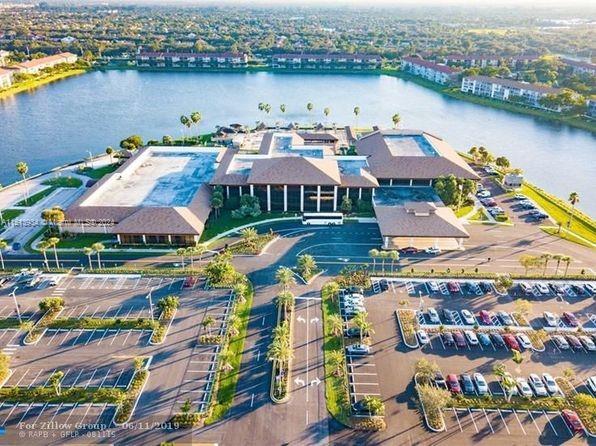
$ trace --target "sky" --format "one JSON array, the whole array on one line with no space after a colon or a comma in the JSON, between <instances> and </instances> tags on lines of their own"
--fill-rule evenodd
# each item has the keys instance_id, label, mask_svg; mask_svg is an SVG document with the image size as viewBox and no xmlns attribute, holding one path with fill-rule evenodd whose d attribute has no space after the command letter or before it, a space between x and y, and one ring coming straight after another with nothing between
<instances>
[{"instance_id":1,"label":"sky","mask_svg":"<svg viewBox=\"0 0 596 446\"><path fill-rule=\"evenodd\" d=\"M593 0L136 0L109 0L109 3L141 3L164 4L205 5L213 5L236 4L248 6L261 5L305 5L328 6L344 5L372 7L373 6L393 6L406 5L410 6L419 5L451 5L474 6L507 5L522 5L528 7L536 6L540 7L549 6L594 6Z\"/></svg>"}]
</instances>

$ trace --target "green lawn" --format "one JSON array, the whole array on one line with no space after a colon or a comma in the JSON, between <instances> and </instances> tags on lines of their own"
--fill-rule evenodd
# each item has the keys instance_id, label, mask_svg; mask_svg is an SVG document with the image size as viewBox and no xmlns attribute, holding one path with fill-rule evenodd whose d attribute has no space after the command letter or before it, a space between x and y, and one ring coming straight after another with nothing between
<instances>
[{"instance_id":1,"label":"green lawn","mask_svg":"<svg viewBox=\"0 0 596 446\"><path fill-rule=\"evenodd\" d=\"M6 318L0 319L0 329L7 329L12 328L16 329L20 328L20 322L19 324L18 318L14 317L15 318Z\"/></svg>"},{"instance_id":2,"label":"green lawn","mask_svg":"<svg viewBox=\"0 0 596 446\"><path fill-rule=\"evenodd\" d=\"M540 226L540 229L550 235L556 236L572 242L577 243L590 248L594 248L594 246L583 239L576 236L573 232L569 232L564 229L563 228L559 234L558 227L548 226Z\"/></svg>"},{"instance_id":3,"label":"green lawn","mask_svg":"<svg viewBox=\"0 0 596 446\"><path fill-rule=\"evenodd\" d=\"M488 221L488 218L485 213L482 209L478 209L475 214L470 217L469 220L472 221Z\"/></svg>"},{"instance_id":4,"label":"green lawn","mask_svg":"<svg viewBox=\"0 0 596 446\"><path fill-rule=\"evenodd\" d=\"M4 403L48 403L52 404L63 403L107 403L116 404L124 398L125 392L119 389L109 388L102 388L66 387L62 388L61 395L57 395L53 387L4 387L0 389L0 401Z\"/></svg>"},{"instance_id":5,"label":"green lawn","mask_svg":"<svg viewBox=\"0 0 596 446\"><path fill-rule=\"evenodd\" d=\"M51 186L33 195L31 195L28 199L24 199L17 203L16 206L25 207L31 206L35 204L48 196L58 188L55 186Z\"/></svg>"},{"instance_id":6,"label":"green lawn","mask_svg":"<svg viewBox=\"0 0 596 446\"><path fill-rule=\"evenodd\" d=\"M233 219L231 216L231 210L223 210L222 208L219 217L215 218L214 213L212 212L206 224L205 229L202 234L200 241L203 242L208 240L219 234L237 227L270 219L295 216L296 213L273 212L269 213L264 212L257 217L249 217L241 219Z\"/></svg>"},{"instance_id":7,"label":"green lawn","mask_svg":"<svg viewBox=\"0 0 596 446\"><path fill-rule=\"evenodd\" d=\"M81 249L85 247L89 247L95 243L101 242L107 247L110 245L114 244L118 241L113 235L109 234L99 233L101 234L93 233L86 234L77 234L71 238L61 239L57 246L58 249Z\"/></svg>"},{"instance_id":8,"label":"green lawn","mask_svg":"<svg viewBox=\"0 0 596 446\"><path fill-rule=\"evenodd\" d=\"M88 167L81 170L80 173L89 177L93 179L98 180L104 176L117 170L120 166L116 163L112 164L109 164L98 168L92 169Z\"/></svg>"},{"instance_id":9,"label":"green lawn","mask_svg":"<svg viewBox=\"0 0 596 446\"><path fill-rule=\"evenodd\" d=\"M81 187L83 183L79 178L69 177L56 177L44 181L42 184L44 185L60 187L69 188L76 188Z\"/></svg>"},{"instance_id":10,"label":"green lawn","mask_svg":"<svg viewBox=\"0 0 596 446\"><path fill-rule=\"evenodd\" d=\"M25 212L24 210L20 209L4 209L6 210L2 210L2 215L4 222L13 220ZM0 223L0 229L4 227L4 224Z\"/></svg>"},{"instance_id":11,"label":"green lawn","mask_svg":"<svg viewBox=\"0 0 596 446\"><path fill-rule=\"evenodd\" d=\"M472 205L468 206L464 206L459 209L459 211L455 211L455 213L458 218L463 217L470 213L472 210L474 206Z\"/></svg>"},{"instance_id":12,"label":"green lawn","mask_svg":"<svg viewBox=\"0 0 596 446\"><path fill-rule=\"evenodd\" d=\"M55 329L99 329L97 330L114 329L129 330L133 329L146 330L153 330L158 323L148 318L128 319L124 319L108 318L104 319L100 318L90 318L86 317L81 319L73 318L57 318L48 325L48 328Z\"/></svg>"},{"instance_id":13,"label":"green lawn","mask_svg":"<svg viewBox=\"0 0 596 446\"><path fill-rule=\"evenodd\" d=\"M570 205L562 200L530 184L525 183L521 189L521 193L525 195L532 200L547 213L558 223L561 223L564 228L569 220ZM588 216L576 209L570 231L588 240L593 243L596 243L596 222Z\"/></svg>"},{"instance_id":14,"label":"green lawn","mask_svg":"<svg viewBox=\"0 0 596 446\"><path fill-rule=\"evenodd\" d=\"M254 290L253 292L251 285L251 291L243 304L239 304L236 313L240 318L239 334L231 340L228 347L232 355L232 359L229 363L234 367L228 372L222 371L219 375L218 389L216 397L217 399L212 411L211 416L204 421L206 425L214 423L221 419L232 406L240 373L240 369L251 310Z\"/></svg>"}]
</instances>

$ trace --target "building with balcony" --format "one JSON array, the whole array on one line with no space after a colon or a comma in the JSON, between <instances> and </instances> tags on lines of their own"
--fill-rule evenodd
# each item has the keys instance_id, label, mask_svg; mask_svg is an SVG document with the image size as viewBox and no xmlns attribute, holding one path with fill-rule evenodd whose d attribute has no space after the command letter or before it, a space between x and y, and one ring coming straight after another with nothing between
<instances>
[{"instance_id":1,"label":"building with balcony","mask_svg":"<svg viewBox=\"0 0 596 446\"><path fill-rule=\"evenodd\" d=\"M12 78L13 72L10 70L8 70L0 68L0 89L3 88L7 88L11 86L12 84Z\"/></svg>"},{"instance_id":2,"label":"building with balcony","mask_svg":"<svg viewBox=\"0 0 596 446\"><path fill-rule=\"evenodd\" d=\"M588 62L574 60L572 59L562 58L561 61L567 66L571 67L573 73L579 75L588 75L592 76L596 75L596 65Z\"/></svg>"},{"instance_id":3,"label":"building with balcony","mask_svg":"<svg viewBox=\"0 0 596 446\"><path fill-rule=\"evenodd\" d=\"M246 68L248 61L248 56L243 53L233 53L229 52L221 53L204 53L182 52L153 52L139 51L136 56L136 63L137 67L146 68L176 68L199 69L228 68Z\"/></svg>"},{"instance_id":4,"label":"building with balcony","mask_svg":"<svg viewBox=\"0 0 596 446\"><path fill-rule=\"evenodd\" d=\"M269 63L272 68L277 69L306 69L329 70L375 70L381 68L382 59L380 55L360 54L338 54L334 53L320 54L289 54L275 54L270 57Z\"/></svg>"},{"instance_id":5,"label":"building with balcony","mask_svg":"<svg viewBox=\"0 0 596 446\"><path fill-rule=\"evenodd\" d=\"M13 65L12 67L19 73L32 74L37 74L44 69L53 67L60 64L71 64L77 62L78 58L75 54L67 52L31 60Z\"/></svg>"},{"instance_id":6,"label":"building with balcony","mask_svg":"<svg viewBox=\"0 0 596 446\"><path fill-rule=\"evenodd\" d=\"M401 61L401 70L411 74L442 85L447 85L456 81L459 70L446 65L440 64L414 57L404 57Z\"/></svg>"}]
</instances>

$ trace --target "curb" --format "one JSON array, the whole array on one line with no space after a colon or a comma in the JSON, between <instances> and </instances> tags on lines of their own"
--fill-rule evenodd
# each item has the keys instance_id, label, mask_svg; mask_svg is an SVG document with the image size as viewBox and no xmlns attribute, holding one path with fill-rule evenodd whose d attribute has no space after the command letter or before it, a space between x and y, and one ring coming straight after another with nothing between
<instances>
[{"instance_id":1,"label":"curb","mask_svg":"<svg viewBox=\"0 0 596 446\"><path fill-rule=\"evenodd\" d=\"M415 345L408 344L405 337L403 332L402 323L399 315L399 311L410 311L414 313L416 312L413 310L395 310L395 313L402 338L406 346L411 349L415 349L420 347L418 340L415 335L416 343Z\"/></svg>"},{"instance_id":2,"label":"curb","mask_svg":"<svg viewBox=\"0 0 596 446\"><path fill-rule=\"evenodd\" d=\"M273 363L272 366L270 382L270 397L272 401L276 404L283 404L288 402L291 398L291 391L292 383L291 385L292 369L292 359L290 359L288 363L287 376L286 393L285 397L281 399L277 399L274 395L274 391L275 381L274 373L275 369ZM290 328L290 340L293 345L293 333L294 319L295 305L291 309ZM279 326L279 322L281 318L281 307L278 310L278 322L277 326Z\"/></svg>"},{"instance_id":3,"label":"curb","mask_svg":"<svg viewBox=\"0 0 596 446\"><path fill-rule=\"evenodd\" d=\"M149 341L149 345L160 345L164 343L167 336L169 332L171 326L174 320L177 313L178 309L176 308L166 328L163 338L160 342L153 342L153 336L155 332L153 330L152 335ZM161 314L158 320L161 319Z\"/></svg>"},{"instance_id":4,"label":"curb","mask_svg":"<svg viewBox=\"0 0 596 446\"><path fill-rule=\"evenodd\" d=\"M48 327L46 327L41 333L34 341L28 342L27 339L29 333L24 337L23 342L24 345L28 346L32 345L36 345L45 334L48 329ZM33 327L31 331L32 332L40 321L44 318L47 313L47 311L37 322ZM64 308L63 306L55 316L54 319L58 318L61 313L63 312Z\"/></svg>"},{"instance_id":5,"label":"curb","mask_svg":"<svg viewBox=\"0 0 596 446\"><path fill-rule=\"evenodd\" d=\"M428 419L425 407L421 400L418 392L418 388L419 384L417 379L418 373L414 374L414 379L416 391L420 404L427 427L432 431L437 433L441 432L446 431L446 426L442 411L440 411L440 418L442 422L442 427L441 429L437 429L431 426Z\"/></svg>"},{"instance_id":6,"label":"curb","mask_svg":"<svg viewBox=\"0 0 596 446\"><path fill-rule=\"evenodd\" d=\"M6 383L12 375L14 370L10 369L9 368L7 377L1 382L0 383L0 389L3 388Z\"/></svg>"},{"instance_id":7,"label":"curb","mask_svg":"<svg viewBox=\"0 0 596 446\"><path fill-rule=\"evenodd\" d=\"M117 427L120 427L130 422L135 411L141 396L150 377L150 372L148 369L148 363L144 368L147 372L146 378L139 392L131 410L130 416L125 421L121 423L117 423L115 420L119 410L116 410L112 419L112 424ZM136 371L131 380L132 381L136 376L137 372Z\"/></svg>"},{"instance_id":8,"label":"curb","mask_svg":"<svg viewBox=\"0 0 596 446\"><path fill-rule=\"evenodd\" d=\"M280 218L275 218L259 221L253 223L247 224L233 228L217 235L208 240L201 242L206 246L207 246L220 239L234 233L246 228L274 222L294 220L300 220L302 217L278 217Z\"/></svg>"}]
</instances>

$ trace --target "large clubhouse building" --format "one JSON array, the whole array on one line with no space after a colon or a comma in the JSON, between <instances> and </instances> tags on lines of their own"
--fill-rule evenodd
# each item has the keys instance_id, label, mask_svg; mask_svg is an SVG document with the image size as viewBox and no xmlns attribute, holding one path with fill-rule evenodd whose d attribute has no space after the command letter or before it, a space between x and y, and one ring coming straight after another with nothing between
<instances>
[{"instance_id":1,"label":"large clubhouse building","mask_svg":"<svg viewBox=\"0 0 596 446\"><path fill-rule=\"evenodd\" d=\"M221 187L225 204L238 203L243 195L257 196L262 212L283 212L298 216L304 213L341 212L343 201L349 201L356 208L374 212L383 238L382 248L389 249L408 247L458 249L469 235L451 209L443 205L431 186L437 178L448 175L477 180L477 175L447 143L436 136L417 130L374 130L357 138L352 128L301 130L291 127L284 129L265 128L245 135L254 144L249 150L226 147L145 147L129 159L116 171L96 183L66 211L65 229L75 232L98 232L97 227L91 229L89 223L100 222L102 231L114 233L122 244L162 244L188 246L199 240L211 211L211 196L213 187ZM357 155L346 155L346 148L351 147Z\"/></svg>"}]
</instances>

